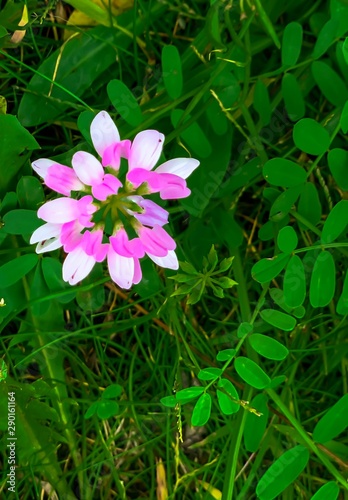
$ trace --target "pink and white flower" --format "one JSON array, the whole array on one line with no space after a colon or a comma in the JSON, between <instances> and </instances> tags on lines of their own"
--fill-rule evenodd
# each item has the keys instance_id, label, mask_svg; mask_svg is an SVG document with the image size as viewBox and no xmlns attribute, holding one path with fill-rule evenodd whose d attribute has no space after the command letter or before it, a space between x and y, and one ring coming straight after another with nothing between
<instances>
[{"instance_id":1,"label":"pink and white flower","mask_svg":"<svg viewBox=\"0 0 348 500\"><path fill-rule=\"evenodd\" d=\"M47 202L38 209L38 216L46 223L33 232L30 242L37 243L36 252L40 253L61 248L68 254L63 265L63 279L74 286L91 272L96 262L107 260L110 276L120 287L128 289L134 284L139 283L142 277L140 259L146 255L159 266L171 269L178 269L175 240L162 228L168 223L168 211L144 196L153 193L158 193L163 200L187 197L190 193L185 180L200 164L197 160L190 158L179 158L167 161L154 169L161 155L164 141L164 135L155 130L146 130L136 135L133 141L121 140L117 127L106 111L100 111L92 121L90 130L92 142L100 160L89 153L81 151L74 154L71 168L49 159L38 159L31 165L47 186L64 196ZM122 159L128 160L128 171L123 183L118 176ZM110 219L113 228L109 234L106 227L110 228Z\"/></svg>"}]
</instances>

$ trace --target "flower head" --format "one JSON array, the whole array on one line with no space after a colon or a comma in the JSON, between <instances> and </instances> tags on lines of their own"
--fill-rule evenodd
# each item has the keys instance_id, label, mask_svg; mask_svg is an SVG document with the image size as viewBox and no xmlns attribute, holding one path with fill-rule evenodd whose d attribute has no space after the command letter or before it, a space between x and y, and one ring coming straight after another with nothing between
<instances>
[{"instance_id":1,"label":"flower head","mask_svg":"<svg viewBox=\"0 0 348 500\"><path fill-rule=\"evenodd\" d=\"M48 159L39 159L32 163L32 167L43 179L46 185L63 196L48 202L39 208L37 216L47 222L33 233L30 242L37 243L36 252L40 253L61 248L68 254L63 265L63 279L73 285L85 278L92 270L96 262L107 260L110 277L121 287L127 289L140 282L142 276L140 260L146 255L162 268L178 269L178 261L175 253L176 243L163 227L168 223L168 211L144 196L157 192L163 200L183 198L191 194L186 184L186 178L200 165L197 160L190 158L177 158L166 162L154 169L161 155L164 141L164 135L154 130L148 130L138 133L133 141L121 140L117 127L106 111L100 111L92 121L90 130L93 145L101 160L89 153L80 151L72 157L72 168ZM122 158L128 161L128 170L124 182L118 177Z\"/></svg>"}]
</instances>

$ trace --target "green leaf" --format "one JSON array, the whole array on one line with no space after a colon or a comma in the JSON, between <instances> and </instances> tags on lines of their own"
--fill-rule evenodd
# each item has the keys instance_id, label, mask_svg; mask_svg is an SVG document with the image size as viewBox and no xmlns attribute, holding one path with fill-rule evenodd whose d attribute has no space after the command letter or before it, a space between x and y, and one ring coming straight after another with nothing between
<instances>
[{"instance_id":1,"label":"green leaf","mask_svg":"<svg viewBox=\"0 0 348 500\"><path fill-rule=\"evenodd\" d=\"M348 151L338 148L336 148L331 150L328 154L328 162L331 173L335 180L337 184L342 190L347 191L348 189ZM348 125L347 130L348 132ZM348 112L348 106L347 109Z\"/></svg>"},{"instance_id":2,"label":"green leaf","mask_svg":"<svg viewBox=\"0 0 348 500\"><path fill-rule=\"evenodd\" d=\"M303 118L295 124L293 131L293 137L296 147L305 152L312 155L321 155L329 148L330 142L330 135L326 129L316 121L310 118Z\"/></svg>"},{"instance_id":3,"label":"green leaf","mask_svg":"<svg viewBox=\"0 0 348 500\"><path fill-rule=\"evenodd\" d=\"M204 279L197 283L197 284L190 294L189 298L187 300L187 305L196 304L201 298L205 288L205 284Z\"/></svg>"},{"instance_id":4,"label":"green leaf","mask_svg":"<svg viewBox=\"0 0 348 500\"><path fill-rule=\"evenodd\" d=\"M211 367L200 370L197 376L199 380L213 380L218 377L222 374L222 370L218 368L212 367Z\"/></svg>"},{"instance_id":5,"label":"green leaf","mask_svg":"<svg viewBox=\"0 0 348 500\"><path fill-rule=\"evenodd\" d=\"M281 45L276 32L274 28L272 23L263 7L263 6L260 0L255 0L255 6L261 21L264 25L266 30L272 39L277 48L280 49Z\"/></svg>"},{"instance_id":6,"label":"green leaf","mask_svg":"<svg viewBox=\"0 0 348 500\"><path fill-rule=\"evenodd\" d=\"M313 52L313 58L317 59L321 57L325 53L335 40L337 36L337 33L339 24L338 19L333 18L327 21L322 28L318 36Z\"/></svg>"},{"instance_id":7,"label":"green leaf","mask_svg":"<svg viewBox=\"0 0 348 500\"><path fill-rule=\"evenodd\" d=\"M198 123L196 121L190 125L182 131L180 135L184 141L192 151L192 153L200 157L206 158L212 154L212 148L208 139ZM178 109L173 110L171 114L171 120L174 128L178 128L177 127L180 121L184 114L184 110ZM185 124L191 117L190 115L187 115L181 124Z\"/></svg>"},{"instance_id":8,"label":"green leaf","mask_svg":"<svg viewBox=\"0 0 348 500\"><path fill-rule=\"evenodd\" d=\"M292 226L286 226L280 230L277 239L277 243L279 248L281 252L287 253L291 253L297 246L298 242L298 238L296 233Z\"/></svg>"},{"instance_id":9,"label":"green leaf","mask_svg":"<svg viewBox=\"0 0 348 500\"><path fill-rule=\"evenodd\" d=\"M218 402L221 412L226 415L230 415L235 413L239 411L240 405L232 400L234 399L239 401L239 396L237 391L232 383L227 379L223 378L218 382L218 387L222 388L225 392L221 391L222 390L217 389L217 394Z\"/></svg>"},{"instance_id":10,"label":"green leaf","mask_svg":"<svg viewBox=\"0 0 348 500\"><path fill-rule=\"evenodd\" d=\"M192 426L201 426L205 425L208 421L210 417L211 409L211 405L212 403L210 394L206 393L202 394L196 403L192 415L191 422Z\"/></svg>"},{"instance_id":11,"label":"green leaf","mask_svg":"<svg viewBox=\"0 0 348 500\"><path fill-rule=\"evenodd\" d=\"M94 402L88 409L84 415L84 418L87 419L94 415L96 413L98 406L98 402Z\"/></svg>"},{"instance_id":12,"label":"green leaf","mask_svg":"<svg viewBox=\"0 0 348 500\"><path fill-rule=\"evenodd\" d=\"M233 287L233 286L238 284L236 281L230 278L224 276L224 277L217 278L216 280L218 284L221 288L226 289Z\"/></svg>"},{"instance_id":13,"label":"green leaf","mask_svg":"<svg viewBox=\"0 0 348 500\"><path fill-rule=\"evenodd\" d=\"M275 327L285 331L291 331L295 328L296 324L296 319L289 315L277 310L271 309L263 309L260 314L263 320Z\"/></svg>"},{"instance_id":14,"label":"green leaf","mask_svg":"<svg viewBox=\"0 0 348 500\"><path fill-rule=\"evenodd\" d=\"M0 114L0 128L1 132L0 137L1 164L0 171L0 196L3 197L8 190L11 182L25 162L27 160L28 156L27 152L32 150L39 149L39 145L32 135L23 127L15 116L9 115L4 115Z\"/></svg>"},{"instance_id":15,"label":"green leaf","mask_svg":"<svg viewBox=\"0 0 348 500\"><path fill-rule=\"evenodd\" d=\"M204 391L204 387L198 386L199 387L196 386L188 388L178 391L176 394L176 400L183 404L201 395Z\"/></svg>"},{"instance_id":16,"label":"green leaf","mask_svg":"<svg viewBox=\"0 0 348 500\"><path fill-rule=\"evenodd\" d=\"M287 313L291 313L292 312L292 308L288 306L285 302L284 297L284 291L278 288L269 288L269 293L272 299L275 303L276 304Z\"/></svg>"},{"instance_id":17,"label":"green leaf","mask_svg":"<svg viewBox=\"0 0 348 500\"><path fill-rule=\"evenodd\" d=\"M348 222L348 200L341 200L336 204L330 212L324 224L322 232L321 240L324 245L330 243L334 241L343 233L347 226Z\"/></svg>"},{"instance_id":18,"label":"green leaf","mask_svg":"<svg viewBox=\"0 0 348 500\"><path fill-rule=\"evenodd\" d=\"M348 39L347 37L343 43L342 52L343 50L344 61L345 59L346 64L348 64Z\"/></svg>"},{"instance_id":19,"label":"green leaf","mask_svg":"<svg viewBox=\"0 0 348 500\"><path fill-rule=\"evenodd\" d=\"M43 61L37 72L30 81L20 103L18 114L20 122L27 127L53 121L61 113L70 106L69 100L75 104L76 100L75 96L80 97L87 90L91 88L93 82L108 68L115 63L115 50L113 45L117 38L119 48L126 46L132 42L126 35L119 33L115 34L114 28L109 28L102 26L98 26L71 39L66 43L63 50L59 48ZM52 83L53 79L60 87Z\"/></svg>"},{"instance_id":20,"label":"green leaf","mask_svg":"<svg viewBox=\"0 0 348 500\"><path fill-rule=\"evenodd\" d=\"M193 265L187 262L180 262L180 269L186 273L196 276L198 274L196 270Z\"/></svg>"},{"instance_id":21,"label":"green leaf","mask_svg":"<svg viewBox=\"0 0 348 500\"><path fill-rule=\"evenodd\" d=\"M280 158L274 158L266 162L263 168L263 173L264 177L270 184L286 188L288 187L292 187L305 182L307 175L305 170L301 167L295 163L289 160Z\"/></svg>"},{"instance_id":22,"label":"green leaf","mask_svg":"<svg viewBox=\"0 0 348 500\"><path fill-rule=\"evenodd\" d=\"M263 389L268 386L271 381L267 374L253 361L248 358L240 356L236 358L234 365L237 372L240 377L247 383L253 387L259 389Z\"/></svg>"},{"instance_id":23,"label":"green leaf","mask_svg":"<svg viewBox=\"0 0 348 500\"><path fill-rule=\"evenodd\" d=\"M258 416L251 412L248 412L246 418L244 431L244 435L243 433L245 447L247 451L252 453L256 452L259 447L261 441L266 429L267 425L269 412L267 404L267 398L265 394L259 394L254 397L250 403L250 407L255 409L263 415Z\"/></svg>"},{"instance_id":24,"label":"green leaf","mask_svg":"<svg viewBox=\"0 0 348 500\"><path fill-rule=\"evenodd\" d=\"M348 101L346 101L341 114L340 121L341 128L344 134L346 134L348 131Z\"/></svg>"},{"instance_id":25,"label":"green leaf","mask_svg":"<svg viewBox=\"0 0 348 500\"><path fill-rule=\"evenodd\" d=\"M174 45L165 45L162 50L162 75L165 87L171 99L176 99L180 97L182 93L183 81L180 54L176 46Z\"/></svg>"},{"instance_id":26,"label":"green leaf","mask_svg":"<svg viewBox=\"0 0 348 500\"><path fill-rule=\"evenodd\" d=\"M71 290L71 286L64 282L62 278L62 264L56 259L49 257L45 257L42 261L42 268L44 277L49 289L51 293L61 292L65 290ZM57 298L58 302L65 303L70 302L76 295L76 291L71 291L63 296Z\"/></svg>"},{"instance_id":27,"label":"green leaf","mask_svg":"<svg viewBox=\"0 0 348 500\"><path fill-rule=\"evenodd\" d=\"M313 440L323 444L335 438L345 430L348 426L348 420L347 416L348 412L348 394L345 394L333 405L319 421L316 425L313 431Z\"/></svg>"},{"instance_id":28,"label":"green leaf","mask_svg":"<svg viewBox=\"0 0 348 500\"><path fill-rule=\"evenodd\" d=\"M30 209L37 210L42 202L45 200L45 196L41 182L34 176L22 176L17 184L17 188L16 190L19 204L22 209Z\"/></svg>"},{"instance_id":29,"label":"green leaf","mask_svg":"<svg viewBox=\"0 0 348 500\"><path fill-rule=\"evenodd\" d=\"M90 132L91 123L96 115L91 111L86 110L79 114L77 122L78 127L86 142L92 145L92 142Z\"/></svg>"},{"instance_id":30,"label":"green leaf","mask_svg":"<svg viewBox=\"0 0 348 500\"><path fill-rule=\"evenodd\" d=\"M286 381L286 376L284 375L279 375L281 376L277 376L272 379L270 384L269 387L270 389L276 388L280 385L285 381Z\"/></svg>"},{"instance_id":31,"label":"green leaf","mask_svg":"<svg viewBox=\"0 0 348 500\"><path fill-rule=\"evenodd\" d=\"M102 399L108 399L117 398L122 394L123 390L122 386L121 386L118 384L113 384L109 386L108 386L102 394Z\"/></svg>"},{"instance_id":32,"label":"green leaf","mask_svg":"<svg viewBox=\"0 0 348 500\"><path fill-rule=\"evenodd\" d=\"M282 79L282 91L285 107L290 120L296 121L302 118L305 114L305 101L299 84L297 79L294 75L290 73L286 73Z\"/></svg>"},{"instance_id":33,"label":"green leaf","mask_svg":"<svg viewBox=\"0 0 348 500\"><path fill-rule=\"evenodd\" d=\"M293 255L290 260L288 264L285 272L283 284L284 294L284 300L287 306L292 308L296 308L302 305L305 299L306 295L306 281L304 267L302 260L296 255Z\"/></svg>"},{"instance_id":34,"label":"green leaf","mask_svg":"<svg viewBox=\"0 0 348 500\"><path fill-rule=\"evenodd\" d=\"M49 294L49 290L46 283L43 275L42 268L41 264L42 260L39 260L35 269L33 281L30 285L31 291L30 296L31 300L39 299L40 298L45 297ZM50 305L50 301L42 301L31 305L31 311L34 316L40 317L48 311Z\"/></svg>"},{"instance_id":35,"label":"green leaf","mask_svg":"<svg viewBox=\"0 0 348 500\"><path fill-rule=\"evenodd\" d=\"M348 90L345 83L343 81L333 69L327 64L321 61L314 61L312 64L312 71L314 79L319 88L327 100L332 104L340 107L344 105L348 98Z\"/></svg>"},{"instance_id":36,"label":"green leaf","mask_svg":"<svg viewBox=\"0 0 348 500\"><path fill-rule=\"evenodd\" d=\"M172 408L173 408L177 405L177 401L175 397L176 396L167 396L165 397L160 399L161 404L162 404L167 407Z\"/></svg>"},{"instance_id":37,"label":"green leaf","mask_svg":"<svg viewBox=\"0 0 348 500\"><path fill-rule=\"evenodd\" d=\"M118 414L119 412L119 406L117 402L111 400L105 399L107 400L102 400L98 402L97 410L97 414L98 418L103 419L108 419Z\"/></svg>"},{"instance_id":38,"label":"green leaf","mask_svg":"<svg viewBox=\"0 0 348 500\"><path fill-rule=\"evenodd\" d=\"M270 337L261 334L255 333L250 336L249 339L250 344L255 351L259 354L269 359L276 360L282 360L286 358L289 353L288 349L283 345L276 340Z\"/></svg>"},{"instance_id":39,"label":"green leaf","mask_svg":"<svg viewBox=\"0 0 348 500\"><path fill-rule=\"evenodd\" d=\"M321 487L320 488L311 498L311 500L337 500L339 495L339 487L334 481L330 481Z\"/></svg>"},{"instance_id":40,"label":"green leaf","mask_svg":"<svg viewBox=\"0 0 348 500\"><path fill-rule=\"evenodd\" d=\"M262 259L253 266L251 272L253 279L261 283L265 283L270 281L279 275L284 268L288 262L290 258L290 254L279 254L272 258L268 258Z\"/></svg>"},{"instance_id":41,"label":"green leaf","mask_svg":"<svg viewBox=\"0 0 348 500\"><path fill-rule=\"evenodd\" d=\"M259 115L263 125L268 125L270 122L272 112L271 107L269 95L267 88L260 78L255 85L253 105L255 109Z\"/></svg>"},{"instance_id":42,"label":"green leaf","mask_svg":"<svg viewBox=\"0 0 348 500\"><path fill-rule=\"evenodd\" d=\"M323 307L328 305L331 301L334 295L336 282L336 276L334 259L329 251L322 251L318 256L315 262L310 283L310 302L313 307Z\"/></svg>"},{"instance_id":43,"label":"green leaf","mask_svg":"<svg viewBox=\"0 0 348 500\"><path fill-rule=\"evenodd\" d=\"M253 326L249 323L245 322L242 322L239 326L238 328L237 335L238 338L243 338L244 336L249 334L253 330Z\"/></svg>"},{"instance_id":44,"label":"green leaf","mask_svg":"<svg viewBox=\"0 0 348 500\"><path fill-rule=\"evenodd\" d=\"M38 255L34 254L28 254L17 257L6 263L0 267L0 280L1 288L6 288L12 285L18 281L31 271L38 261Z\"/></svg>"},{"instance_id":45,"label":"green leaf","mask_svg":"<svg viewBox=\"0 0 348 500\"><path fill-rule=\"evenodd\" d=\"M211 266L211 270L212 272L215 268L218 262L218 256L215 248L213 244L208 255L208 261Z\"/></svg>"},{"instance_id":46,"label":"green leaf","mask_svg":"<svg viewBox=\"0 0 348 500\"><path fill-rule=\"evenodd\" d=\"M337 304L336 308L336 312L339 314L344 315L348 314L348 272L346 272L342 292Z\"/></svg>"},{"instance_id":47,"label":"green leaf","mask_svg":"<svg viewBox=\"0 0 348 500\"><path fill-rule=\"evenodd\" d=\"M321 217L322 210L317 189L311 182L307 182L304 186L301 193L298 205L298 210L299 214L309 221L314 225L315 225L320 221ZM307 227L300 223L300 227L307 228Z\"/></svg>"},{"instance_id":48,"label":"green leaf","mask_svg":"<svg viewBox=\"0 0 348 500\"><path fill-rule=\"evenodd\" d=\"M282 193L278 197L274 202L271 208L270 213L270 220L277 222L283 220L288 214L293 207L301 193L304 187L304 183L291 187L287 189Z\"/></svg>"},{"instance_id":49,"label":"green leaf","mask_svg":"<svg viewBox=\"0 0 348 500\"><path fill-rule=\"evenodd\" d=\"M33 210L18 209L9 212L3 217L3 221L4 225L3 229L6 233L10 234L21 235L29 235L36 229L42 225L42 221L37 217L37 212Z\"/></svg>"},{"instance_id":50,"label":"green leaf","mask_svg":"<svg viewBox=\"0 0 348 500\"><path fill-rule=\"evenodd\" d=\"M290 484L292 484L305 468L309 460L309 451L303 445L299 445L282 454L271 466L262 477L258 483L256 489L256 494L260 500L272 500L282 493Z\"/></svg>"},{"instance_id":51,"label":"green leaf","mask_svg":"<svg viewBox=\"0 0 348 500\"><path fill-rule=\"evenodd\" d=\"M299 23L295 22L291 22L285 27L283 35L282 44L282 50L281 55L282 65L288 67L293 66L296 64L301 52L303 32L302 27Z\"/></svg>"},{"instance_id":52,"label":"green leaf","mask_svg":"<svg viewBox=\"0 0 348 500\"><path fill-rule=\"evenodd\" d=\"M142 121L142 113L138 103L132 92L128 88L122 81L115 79L109 82L107 86L107 92L110 100L113 105L118 112L125 121L134 127L138 126Z\"/></svg>"},{"instance_id":53,"label":"green leaf","mask_svg":"<svg viewBox=\"0 0 348 500\"><path fill-rule=\"evenodd\" d=\"M217 353L216 359L221 362L227 361L231 359L235 356L236 352L236 350L234 349L225 349Z\"/></svg>"}]
</instances>

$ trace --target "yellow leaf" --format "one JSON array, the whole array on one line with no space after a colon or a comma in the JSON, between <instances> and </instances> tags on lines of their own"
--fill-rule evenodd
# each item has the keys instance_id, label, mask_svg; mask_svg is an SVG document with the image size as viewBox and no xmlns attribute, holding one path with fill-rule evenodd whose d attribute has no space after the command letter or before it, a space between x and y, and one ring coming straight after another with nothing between
<instances>
[{"instance_id":1,"label":"yellow leaf","mask_svg":"<svg viewBox=\"0 0 348 500\"><path fill-rule=\"evenodd\" d=\"M203 487L214 499L215 500L221 500L222 498L222 492L219 490L215 488L208 483L203 481L199 481L199 482Z\"/></svg>"},{"instance_id":2,"label":"yellow leaf","mask_svg":"<svg viewBox=\"0 0 348 500\"><path fill-rule=\"evenodd\" d=\"M11 38L11 42L17 44L21 42L24 37L26 33L26 30L16 30L13 34ZM18 24L19 27L26 26L28 22L28 10L26 5L24 5L23 10L22 17Z\"/></svg>"},{"instance_id":3,"label":"yellow leaf","mask_svg":"<svg viewBox=\"0 0 348 500\"><path fill-rule=\"evenodd\" d=\"M102 24L106 26L112 25L112 21L109 15L118 16L133 6L133 0L109 0L67 0L67 2L75 8L75 9L67 21L67 25L72 26L77 26L81 27L94 26L98 24ZM65 30L64 39L68 38L71 34L71 29Z\"/></svg>"},{"instance_id":4,"label":"yellow leaf","mask_svg":"<svg viewBox=\"0 0 348 500\"><path fill-rule=\"evenodd\" d=\"M156 468L157 489L156 494L157 492L157 500L167 500L168 496L168 493L166 479L166 471L161 458L157 461Z\"/></svg>"}]
</instances>

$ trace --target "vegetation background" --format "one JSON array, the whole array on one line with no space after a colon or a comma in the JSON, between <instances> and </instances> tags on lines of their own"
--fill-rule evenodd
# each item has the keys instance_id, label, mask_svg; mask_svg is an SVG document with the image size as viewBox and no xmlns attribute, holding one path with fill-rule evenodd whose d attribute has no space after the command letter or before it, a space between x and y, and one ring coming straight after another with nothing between
<instances>
[{"instance_id":1,"label":"vegetation background","mask_svg":"<svg viewBox=\"0 0 348 500\"><path fill-rule=\"evenodd\" d=\"M347 381L348 247L348 147L348 2L344 0L291 1L263 0L160 0L69 0L1 0L0 5L0 246L0 317L2 362L0 378L1 490L2 498L116 499L316 499L348 499ZM89 124L98 111L105 109L113 116L123 138L131 139L141 130L154 128L165 134L165 158L192 156L202 163L187 182L193 194L185 200L161 203L170 213L170 232L176 239L181 267L178 275L143 260L144 280L127 292L116 287L101 264L80 284L71 288L61 278L63 251L37 255L29 237L41 223L36 214L38 207L53 196L33 172L29 163L38 158L53 158L68 166L75 151L90 150ZM16 493L8 491L8 393L16 395Z\"/></svg>"}]
</instances>

